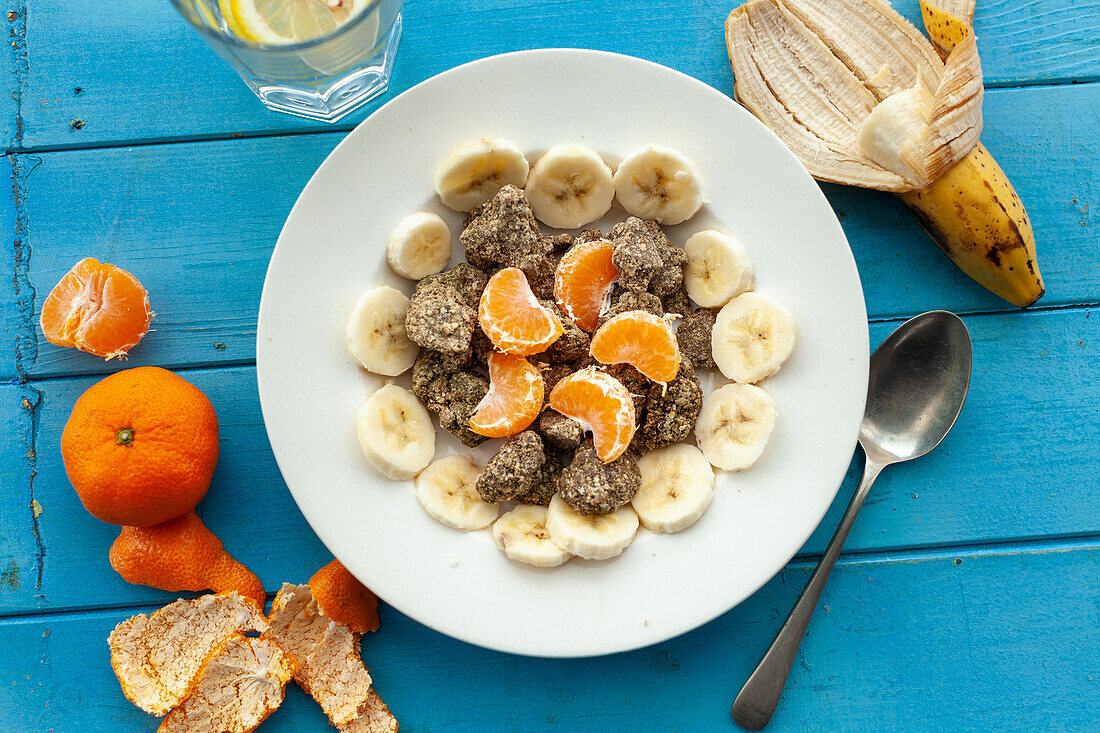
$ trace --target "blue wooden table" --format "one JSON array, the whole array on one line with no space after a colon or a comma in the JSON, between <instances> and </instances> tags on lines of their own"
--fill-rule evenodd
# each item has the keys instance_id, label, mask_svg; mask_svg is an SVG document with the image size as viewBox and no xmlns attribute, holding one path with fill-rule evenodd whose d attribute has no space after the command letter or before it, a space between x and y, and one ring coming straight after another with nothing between
<instances>
[{"instance_id":1,"label":"blue wooden table","mask_svg":"<svg viewBox=\"0 0 1100 733\"><path fill-rule=\"evenodd\" d=\"M15 0L7 6L0 123L12 184L1 206L7 275L0 282L0 412L6 438L0 449L0 731L153 731L157 722L126 701L110 669L105 636L120 619L166 604L174 594L126 584L109 567L106 550L118 531L86 514L68 483L59 453L60 432L77 396L105 373L151 363L177 370L208 394L222 419L222 455L213 485L199 512L229 550L261 577L270 594L284 581L303 582L331 557L306 525L281 479L263 431L253 369L256 314L266 263L284 219L305 181L348 129L396 92L454 65L491 54L532 47L579 46L623 52L664 63L733 93L720 24L737 0L508 0L406 0L405 31L390 94L333 127L269 113L163 0ZM823 597L771 729L821 731L1100 731L1100 314L1100 251L1096 220L1100 196L1100 2L1095 0L979 0L976 23L987 81L983 141L1013 180L1032 217L1048 291L1037 307L1021 313L978 287L946 262L898 200L886 194L824 185L854 250L867 300L872 348L908 316L937 307L961 313L976 342L972 393L956 429L935 454L884 474L873 491ZM786 569L744 604L693 633L637 652L589 660L542 661L489 652L446 638L383 606L381 630L364 641L364 657L403 731L730 731L729 705L803 586L855 486L858 458L823 524ZM133 271L152 292L156 328L123 364L53 347L36 330L42 298L65 271L86 254ZM271 732L329 730L318 706L295 688L262 729ZM917 0L896 0L900 11L919 25Z\"/></svg>"}]
</instances>

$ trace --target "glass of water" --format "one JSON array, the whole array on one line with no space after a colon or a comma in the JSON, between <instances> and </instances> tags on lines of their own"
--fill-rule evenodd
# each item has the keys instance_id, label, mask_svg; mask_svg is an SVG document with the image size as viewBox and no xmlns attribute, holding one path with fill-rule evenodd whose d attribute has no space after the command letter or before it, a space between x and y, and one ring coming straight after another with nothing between
<instances>
[{"instance_id":1,"label":"glass of water","mask_svg":"<svg viewBox=\"0 0 1100 733\"><path fill-rule=\"evenodd\" d=\"M171 0L180 13L197 28L208 44L229 63L269 109L332 123L385 90L388 84L400 38L402 0Z\"/></svg>"}]
</instances>

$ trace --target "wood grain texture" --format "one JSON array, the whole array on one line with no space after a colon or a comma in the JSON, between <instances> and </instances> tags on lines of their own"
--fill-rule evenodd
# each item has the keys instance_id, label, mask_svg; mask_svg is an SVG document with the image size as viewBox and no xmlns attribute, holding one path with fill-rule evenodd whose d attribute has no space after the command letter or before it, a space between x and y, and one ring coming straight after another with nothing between
<instances>
[{"instance_id":1,"label":"wood grain texture","mask_svg":"<svg viewBox=\"0 0 1100 733\"><path fill-rule=\"evenodd\" d=\"M342 136L331 134L151 146L93 151L61 151L19 156L21 198L18 209L25 231L18 277L0 282L0 300L26 299L31 287L36 291L35 308L64 273L82 256L93 256L131 270L147 287L157 316L151 332L124 365L47 344L37 331L37 314L24 306L20 319L1 327L0 374L33 377L102 372L142 364L169 366L250 362L254 357L255 320L267 261L285 217L309 176ZM1100 130L1092 122L1100 117L1100 84L989 91L984 140L1017 187L1033 223L1048 291L1040 307L1100 302L1100 258L1092 212L1100 203ZM937 307L963 312L1004 310L1012 307L973 283L942 255L897 198L878 192L824 185L856 255L871 319L899 318Z\"/></svg>"},{"instance_id":2,"label":"wood grain texture","mask_svg":"<svg viewBox=\"0 0 1100 733\"><path fill-rule=\"evenodd\" d=\"M19 142L24 148L98 145L111 143L324 129L325 125L267 111L228 67L165 1L119 0L107 14L92 0L28 0L28 61L20 113L27 127ZM402 90L455 65L497 53L540 47L587 47L643 57L678 69L729 93L733 84L721 30L725 17L738 3L734 0L681 0L663 4L634 0L610 4L591 0L519 0L502 4L496 0L471 0L460 5L444 0L406 0L404 34L390 92L339 124L346 129ZM1097 39L1100 34L1100 4L1095 0L999 0L979 3L976 19L986 79L991 86L1096 79L1100 68ZM898 11L921 26L917 0L897 0Z\"/></svg>"},{"instance_id":3,"label":"wood grain texture","mask_svg":"<svg viewBox=\"0 0 1100 733\"><path fill-rule=\"evenodd\" d=\"M1093 312L1085 308L1036 314L976 316L965 318L975 341L975 369L970 398L955 429L935 452L919 461L889 469L878 481L847 544L848 552L1073 535L1100 535L1100 457L1088 437L1100 434L1100 398L1090 378L1100 357ZM252 367L181 371L211 398L220 418L222 454L212 487L198 511L225 543L228 550L260 576L269 592L284 582L304 579L329 558L305 522L282 482L263 429ZM40 588L25 582L17 587L0 587L0 615L157 602L174 597L168 593L126 584L108 567L107 550L118 530L85 513L67 479L58 449L61 431L76 400L94 378L37 381L43 399L33 415L38 425L35 447L38 455L34 492L43 507L39 530L45 553ZM862 459L857 458L829 514L801 554L821 554L857 482ZM0 566L16 562L23 578L37 576L38 568L25 566L26 535L15 535L21 542L11 553L0 543ZM1 405L6 423L24 427L29 417L15 393ZM879 344L897 324L872 324L871 344ZM14 467L0 466L4 474L26 472L23 460L16 460ZM26 496L30 489L25 479L14 487L16 496ZM1067 465L1077 479L1068 481Z\"/></svg>"},{"instance_id":4,"label":"wood grain texture","mask_svg":"<svg viewBox=\"0 0 1100 733\"><path fill-rule=\"evenodd\" d=\"M1100 714L1100 549L1095 543L1037 548L998 548L947 554L924 553L840 561L827 587L769 731L1093 731ZM381 630L365 639L362 652L379 691L399 720L403 733L478 731L731 731L728 706L807 579L810 568L802 564L785 570L744 604L692 633L640 651L587 660L543 660L515 657L478 649L440 635L384 607ZM8 657L0 676L0 729L25 732L81 730L90 733L155 730L156 721L125 700L112 673L105 639L112 627L138 609L119 609L0 621L0 644ZM293 688L283 706L261 728L268 733L331 730L316 704Z\"/></svg>"}]
</instances>

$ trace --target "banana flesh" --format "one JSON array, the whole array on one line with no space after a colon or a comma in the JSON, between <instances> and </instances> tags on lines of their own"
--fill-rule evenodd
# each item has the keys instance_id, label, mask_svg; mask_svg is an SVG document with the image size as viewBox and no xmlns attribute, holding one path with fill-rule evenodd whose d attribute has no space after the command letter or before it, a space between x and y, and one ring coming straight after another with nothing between
<instances>
[{"instance_id":1,"label":"banana flesh","mask_svg":"<svg viewBox=\"0 0 1100 733\"><path fill-rule=\"evenodd\" d=\"M1034 238L1023 206L1004 173L979 143L983 89L980 63L972 27L974 0L921 0L922 12L931 42L882 0L751 0L732 12L726 22L726 38L738 99L778 135L817 179L898 193L942 250L966 273L988 289L1018 306L1031 305L1045 290L1036 262Z\"/></svg>"}]
</instances>

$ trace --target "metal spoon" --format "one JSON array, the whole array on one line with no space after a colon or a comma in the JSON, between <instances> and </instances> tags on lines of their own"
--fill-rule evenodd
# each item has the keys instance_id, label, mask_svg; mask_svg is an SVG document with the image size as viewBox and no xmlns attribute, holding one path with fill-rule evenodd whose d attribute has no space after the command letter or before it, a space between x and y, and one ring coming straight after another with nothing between
<instances>
[{"instance_id":1,"label":"metal spoon","mask_svg":"<svg viewBox=\"0 0 1100 733\"><path fill-rule=\"evenodd\" d=\"M801 642L824 587L845 540L874 481L885 466L921 457L937 446L953 426L961 410L968 391L972 367L972 344L966 327L956 315L945 311L933 311L911 318L890 335L871 355L867 403L859 439L866 456L864 475L824 555L767 652L736 698L732 707L732 717L744 729L760 731L772 717Z\"/></svg>"}]
</instances>

